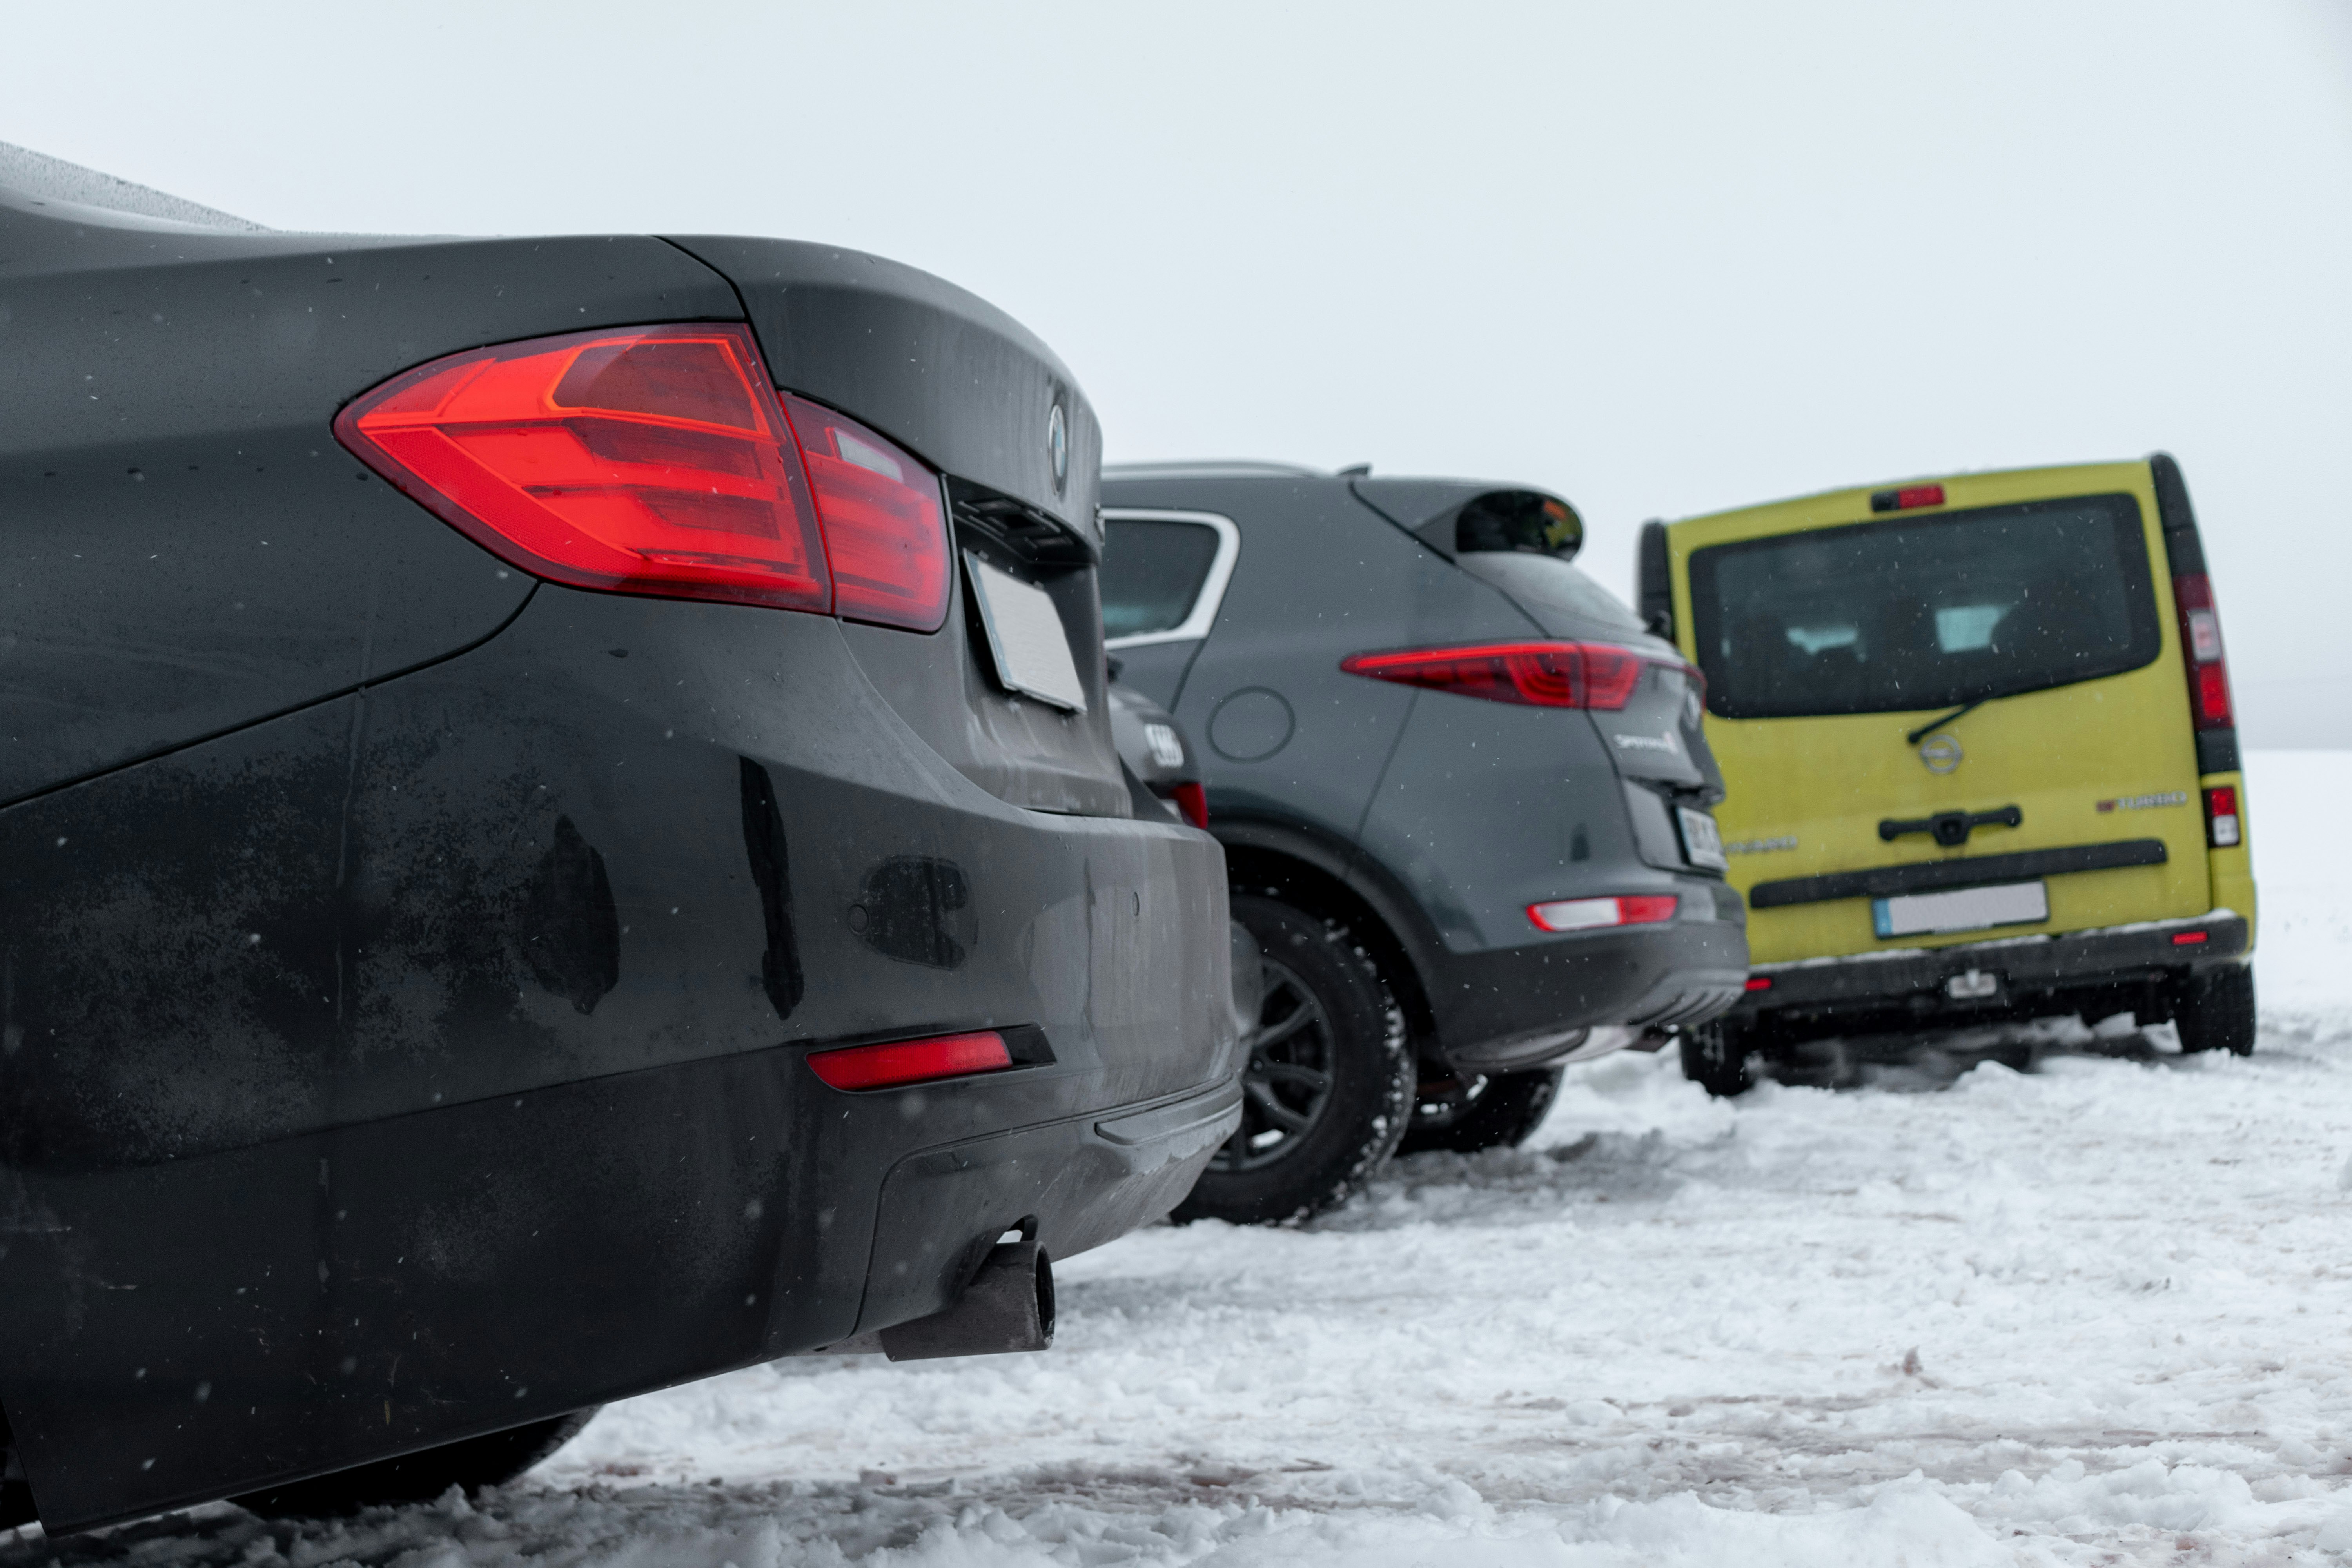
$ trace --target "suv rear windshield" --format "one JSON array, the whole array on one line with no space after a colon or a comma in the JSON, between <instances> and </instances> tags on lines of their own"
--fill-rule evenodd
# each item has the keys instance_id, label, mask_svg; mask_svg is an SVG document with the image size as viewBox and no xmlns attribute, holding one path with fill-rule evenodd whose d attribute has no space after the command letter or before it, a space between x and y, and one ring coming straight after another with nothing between
<instances>
[{"instance_id":1,"label":"suv rear windshield","mask_svg":"<svg viewBox=\"0 0 2352 1568\"><path fill-rule=\"evenodd\" d=\"M1171 520L1111 519L1106 523L1106 546L1098 577L1106 638L1114 638L1172 630L1185 622L1204 584L1215 557L1220 536L1208 525Z\"/></svg>"},{"instance_id":2,"label":"suv rear windshield","mask_svg":"<svg viewBox=\"0 0 2352 1568\"><path fill-rule=\"evenodd\" d=\"M1919 710L2094 679L2141 667L2155 659L2161 642L2140 509L2129 495L2102 495L1847 526L1709 547L1693 552L1690 563L1695 638L1713 713L1731 719Z\"/></svg>"}]
</instances>

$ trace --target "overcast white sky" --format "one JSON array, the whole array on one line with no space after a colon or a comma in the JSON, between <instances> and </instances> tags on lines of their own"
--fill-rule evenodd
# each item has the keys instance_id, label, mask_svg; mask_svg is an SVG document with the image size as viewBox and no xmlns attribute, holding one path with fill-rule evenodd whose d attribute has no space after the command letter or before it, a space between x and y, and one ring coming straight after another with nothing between
<instances>
[{"instance_id":1,"label":"overcast white sky","mask_svg":"<svg viewBox=\"0 0 2352 1568\"><path fill-rule=\"evenodd\" d=\"M2252 742L2352 745L2352 0L2107 4L1330 5L131 5L83 3L8 9L0 137L282 227L404 232L736 231L841 242L923 266L992 299L1054 344L1096 400L1113 458L1245 456L1528 480L1575 499L1592 524L1587 563L1622 592L1640 521L1914 473L2175 452L2200 503Z\"/></svg>"}]
</instances>

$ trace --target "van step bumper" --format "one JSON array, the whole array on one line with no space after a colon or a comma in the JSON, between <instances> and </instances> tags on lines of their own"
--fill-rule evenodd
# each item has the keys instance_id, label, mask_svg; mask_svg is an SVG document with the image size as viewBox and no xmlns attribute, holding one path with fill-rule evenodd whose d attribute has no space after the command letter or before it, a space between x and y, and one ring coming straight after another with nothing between
<instances>
[{"instance_id":1,"label":"van step bumper","mask_svg":"<svg viewBox=\"0 0 2352 1568\"><path fill-rule=\"evenodd\" d=\"M2012 937L1945 947L1756 966L1748 991L1729 1016L1736 1022L1773 1015L1818 1015L1909 1008L1913 1012L2011 1010L2033 998L2158 983L2169 975L2244 958L2251 947L2246 918L2225 909L2199 917L2043 936Z\"/></svg>"}]
</instances>

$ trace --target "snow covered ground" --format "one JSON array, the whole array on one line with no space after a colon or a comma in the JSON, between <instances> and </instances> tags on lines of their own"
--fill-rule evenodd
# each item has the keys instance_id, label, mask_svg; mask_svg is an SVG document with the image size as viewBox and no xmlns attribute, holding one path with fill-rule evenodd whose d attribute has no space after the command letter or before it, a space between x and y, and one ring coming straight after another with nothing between
<instances>
[{"instance_id":1,"label":"snow covered ground","mask_svg":"<svg viewBox=\"0 0 2352 1568\"><path fill-rule=\"evenodd\" d=\"M2254 760L2250 794L2263 898L2263 1038L2252 1059L2188 1059L2140 1035L2044 1047L2023 1074L1949 1038L1849 1089L1769 1085L1738 1104L1709 1103L1664 1057L1622 1056L1582 1068L1529 1149L1403 1161L1358 1205L1303 1231L1157 1227L1067 1264L1059 1343L1047 1354L897 1367L863 1358L790 1361L609 1408L568 1450L506 1492L299 1531L219 1508L92 1538L0 1546L0 1568L45 1563L688 1565L1150 1563L1714 1564L2294 1563L2340 1561L2352 1543L2352 857L2336 816L2352 754L2274 753Z\"/></svg>"}]
</instances>

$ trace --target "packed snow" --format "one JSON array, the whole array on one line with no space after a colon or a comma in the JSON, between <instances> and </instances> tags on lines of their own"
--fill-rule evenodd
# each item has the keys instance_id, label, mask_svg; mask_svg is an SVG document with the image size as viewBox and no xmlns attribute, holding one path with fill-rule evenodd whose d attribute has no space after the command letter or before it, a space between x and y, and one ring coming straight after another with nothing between
<instances>
[{"instance_id":1,"label":"packed snow","mask_svg":"<svg viewBox=\"0 0 2352 1568\"><path fill-rule=\"evenodd\" d=\"M995 1568L1031 1563L1695 1564L2321 1563L2352 1546L2352 873L2335 809L2352 753L2258 756L2249 791L2262 895L2263 1038L2252 1058L2180 1058L2167 1029L2052 1030L1921 1040L1895 1062L1832 1057L1736 1103L1709 1102L1665 1055L1622 1055L1580 1068L1528 1149L1401 1161L1356 1205L1305 1229L1155 1226L1065 1266L1060 1340L1048 1353L896 1366L870 1358L799 1358L612 1406L564 1451L513 1488L327 1525L260 1521L224 1505L88 1537L0 1544L0 1568L50 1563L686 1565Z\"/></svg>"}]
</instances>

